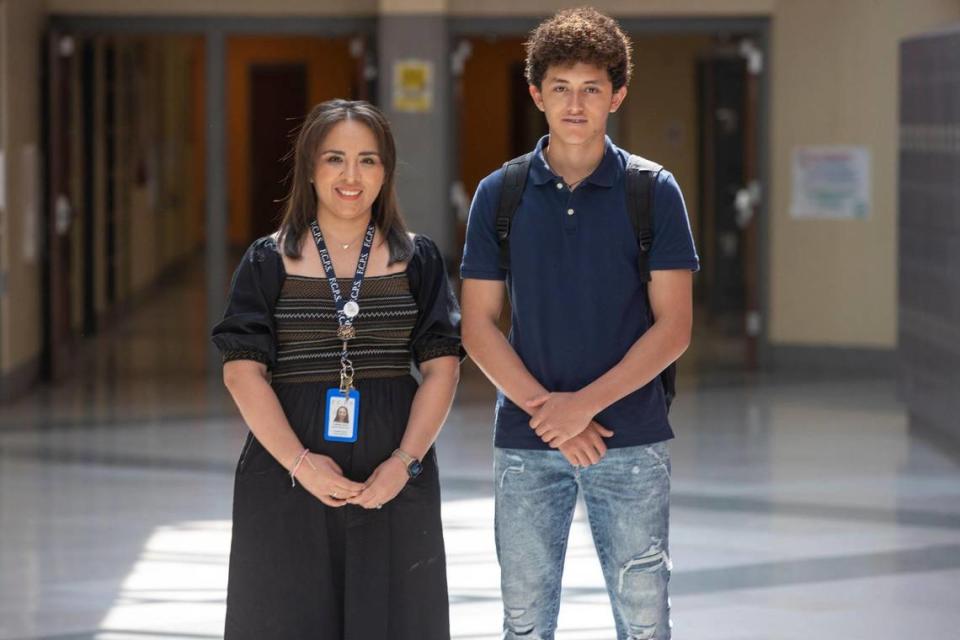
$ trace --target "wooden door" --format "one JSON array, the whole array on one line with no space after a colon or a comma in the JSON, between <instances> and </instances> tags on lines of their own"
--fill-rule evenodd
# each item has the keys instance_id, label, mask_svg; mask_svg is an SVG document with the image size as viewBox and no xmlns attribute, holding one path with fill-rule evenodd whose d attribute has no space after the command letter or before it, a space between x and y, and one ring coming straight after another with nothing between
<instances>
[{"instance_id":1,"label":"wooden door","mask_svg":"<svg viewBox=\"0 0 960 640\"><path fill-rule=\"evenodd\" d=\"M364 56L351 53L351 38L335 38L248 36L234 36L227 39L227 113L229 242L236 247L244 247L260 235L275 230L275 206L271 205L267 211L259 210L253 200L252 183L255 179L254 142L260 123L252 118L254 109L268 108L262 105L255 106L251 84L254 68L304 67L305 71L306 100L295 120L290 122L275 144L291 147L289 133L301 120L311 105L334 98L356 99L366 95L366 82L363 76ZM264 96L292 106L304 89L297 83L274 87L278 93ZM286 194L282 189L276 192Z\"/></svg>"},{"instance_id":2,"label":"wooden door","mask_svg":"<svg viewBox=\"0 0 960 640\"><path fill-rule=\"evenodd\" d=\"M46 236L43 259L45 285L43 289L44 349L44 375L51 379L59 379L67 372L74 355L74 350L71 327L71 280L70 267L72 260L71 230L77 205L73 200L71 186L71 157L76 136L76 124L73 118L73 76L77 62L77 39L71 35L51 30L47 36L46 53L46 79L45 104L47 129L46 144L46 161L47 189L44 213L44 232Z\"/></svg>"},{"instance_id":3,"label":"wooden door","mask_svg":"<svg viewBox=\"0 0 960 640\"><path fill-rule=\"evenodd\" d=\"M303 114L308 107L307 82L307 68L305 64L255 64L250 66L251 149L250 201L254 214L251 219L251 230L254 237L266 236L277 229L282 218L285 197L289 186L288 180L293 163L290 151L293 140L293 128L302 122Z\"/></svg>"},{"instance_id":4,"label":"wooden door","mask_svg":"<svg viewBox=\"0 0 960 640\"><path fill-rule=\"evenodd\" d=\"M759 285L759 257L757 237L758 172L757 161L759 78L738 48L719 50L699 63L700 122L701 132L701 221L698 243L704 270L701 288L702 300L712 325L721 335L742 340L742 362L749 370L758 366L757 343L760 332Z\"/></svg>"}]
</instances>

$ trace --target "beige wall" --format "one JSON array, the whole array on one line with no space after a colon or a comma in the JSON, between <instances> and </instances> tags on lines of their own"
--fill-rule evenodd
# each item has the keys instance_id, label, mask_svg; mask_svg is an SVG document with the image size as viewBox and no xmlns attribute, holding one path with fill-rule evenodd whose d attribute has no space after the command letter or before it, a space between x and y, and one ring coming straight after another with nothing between
<instances>
[{"instance_id":1,"label":"beige wall","mask_svg":"<svg viewBox=\"0 0 960 640\"><path fill-rule=\"evenodd\" d=\"M264 15L336 15L340 14L361 15L371 15L377 12L378 0L273 0L269 2L262 0L165 0L161 2L154 0L46 0L48 12L56 14L81 15L85 14L120 15Z\"/></svg>"},{"instance_id":2,"label":"beige wall","mask_svg":"<svg viewBox=\"0 0 960 640\"><path fill-rule=\"evenodd\" d=\"M555 0L487 0L481 4L473 0L449 0L450 12L457 15L514 16L525 16L549 14L562 7L572 7L591 4L599 9L618 16L692 17L766 15L770 14L778 3L777 0L601 0L573 2L559 2Z\"/></svg>"},{"instance_id":3,"label":"beige wall","mask_svg":"<svg viewBox=\"0 0 960 640\"><path fill-rule=\"evenodd\" d=\"M778 1L772 30L772 109L771 116L772 198L769 337L776 344L855 346L889 348L896 345L897 264L896 235L898 104L898 41L905 36L960 19L960 3L955 0L843 0ZM797 221L789 218L792 150L796 145L847 144L867 146L872 153L872 210L867 221Z\"/></svg>"},{"instance_id":4,"label":"beige wall","mask_svg":"<svg viewBox=\"0 0 960 640\"><path fill-rule=\"evenodd\" d=\"M330 15L373 15L379 13L399 13L442 12L445 8L452 15L517 16L541 15L555 11L558 7L589 4L618 15L691 16L722 16L769 15L777 4L777 0L672 0L597 0L593 2L564 3L553 0L488 0L481 4L473 0L274 0L268 3L260 0L167 0L163 3L152 0L47 0L46 5L50 13L79 15L86 14L119 15Z\"/></svg>"},{"instance_id":5,"label":"beige wall","mask_svg":"<svg viewBox=\"0 0 960 640\"><path fill-rule=\"evenodd\" d=\"M770 14L777 0L668 0L614 0L572 3L565 3L548 0L495 0L479 3L474 0L274 0L268 3L261 0L168 0L162 3L155 0L47 0L46 4L50 13L67 14L149 15L293 15L374 14L380 11L387 13L442 11L445 5L450 13L460 15L539 15L554 11L560 6L576 6L580 4L590 4L619 15L676 15L691 16L721 15L728 16Z\"/></svg>"},{"instance_id":6,"label":"beige wall","mask_svg":"<svg viewBox=\"0 0 960 640\"><path fill-rule=\"evenodd\" d=\"M25 209L29 196L21 183L31 173L22 163L29 148L40 149L39 99L40 51L43 17L42 4L34 0L4 0L0 5L4 17L0 22L3 33L0 37L0 118L0 139L5 155L6 208L2 213L2 231L0 251L0 266L7 279L6 291L0 299L0 372L5 374L35 360L41 348L41 316L39 240L35 235L41 232L38 219L26 220ZM33 239L35 251L32 259L25 255L25 242ZM39 217L39 192L34 195L35 215ZM38 152L34 157L39 166L40 157ZM35 175L39 175L40 167L35 166Z\"/></svg>"},{"instance_id":7,"label":"beige wall","mask_svg":"<svg viewBox=\"0 0 960 640\"><path fill-rule=\"evenodd\" d=\"M622 140L618 141L624 148L659 162L674 174L683 191L695 234L699 221L698 166L698 140L696 66L698 55L709 48L711 40L705 36L647 36L633 35L635 68L633 78L621 116ZM656 94L645 94L643 87L656 87Z\"/></svg>"}]
</instances>

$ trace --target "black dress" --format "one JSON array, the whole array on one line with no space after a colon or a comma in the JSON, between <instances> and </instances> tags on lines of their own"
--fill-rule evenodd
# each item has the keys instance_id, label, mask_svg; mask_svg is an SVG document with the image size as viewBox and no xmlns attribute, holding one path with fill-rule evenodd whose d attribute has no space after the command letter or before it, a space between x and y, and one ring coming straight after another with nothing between
<instances>
[{"instance_id":1,"label":"black dress","mask_svg":"<svg viewBox=\"0 0 960 640\"><path fill-rule=\"evenodd\" d=\"M293 488L287 471L249 433L236 469L225 634L225 640L445 640L449 638L448 602L436 454L432 447L423 461L424 471L379 511L352 506L328 508L299 485ZM462 357L459 334L460 313L436 245L426 237L417 236L406 273L365 278L360 295L361 312L355 319L358 337L350 342L350 356L356 369L355 386L361 394L358 441L354 444L327 442L322 435L326 390L339 384L339 342L336 337L337 322L327 279L287 275L274 238L265 236L252 244L234 274L227 309L212 338L225 360L250 359L265 363L271 373L271 383L291 426L306 448L333 458L349 479L362 482L400 445L418 383L410 373L410 364L448 355ZM349 292L350 281L342 280L341 289Z\"/></svg>"}]
</instances>

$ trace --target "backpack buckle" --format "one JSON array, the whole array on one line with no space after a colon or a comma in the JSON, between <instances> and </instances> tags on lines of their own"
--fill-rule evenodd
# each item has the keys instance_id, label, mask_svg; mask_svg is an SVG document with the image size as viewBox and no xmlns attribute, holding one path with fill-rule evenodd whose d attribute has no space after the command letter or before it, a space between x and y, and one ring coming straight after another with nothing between
<instances>
[{"instance_id":1,"label":"backpack buckle","mask_svg":"<svg viewBox=\"0 0 960 640\"><path fill-rule=\"evenodd\" d=\"M651 230L645 229L639 233L638 237L638 241L641 251L645 253L649 251L652 247L653 235Z\"/></svg>"}]
</instances>

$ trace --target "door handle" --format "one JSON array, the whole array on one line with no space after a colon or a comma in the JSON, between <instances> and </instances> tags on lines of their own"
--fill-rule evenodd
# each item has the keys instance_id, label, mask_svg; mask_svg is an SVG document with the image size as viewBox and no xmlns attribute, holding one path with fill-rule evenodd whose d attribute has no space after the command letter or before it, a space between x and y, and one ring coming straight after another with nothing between
<instances>
[{"instance_id":1,"label":"door handle","mask_svg":"<svg viewBox=\"0 0 960 640\"><path fill-rule=\"evenodd\" d=\"M760 201L761 192L759 183L753 180L749 185L737 191L734 198L734 206L736 210L736 222L738 227L742 229L746 228L752 221L755 215L755 210Z\"/></svg>"},{"instance_id":2,"label":"door handle","mask_svg":"<svg viewBox=\"0 0 960 640\"><path fill-rule=\"evenodd\" d=\"M54 228L57 235L66 235L69 230L72 219L72 207L67 196L63 194L59 194L55 200L54 213Z\"/></svg>"}]
</instances>

